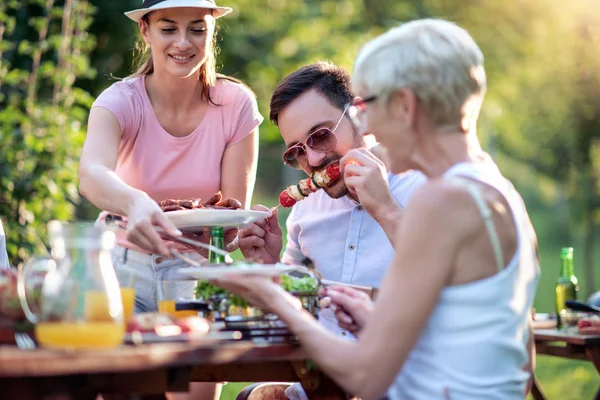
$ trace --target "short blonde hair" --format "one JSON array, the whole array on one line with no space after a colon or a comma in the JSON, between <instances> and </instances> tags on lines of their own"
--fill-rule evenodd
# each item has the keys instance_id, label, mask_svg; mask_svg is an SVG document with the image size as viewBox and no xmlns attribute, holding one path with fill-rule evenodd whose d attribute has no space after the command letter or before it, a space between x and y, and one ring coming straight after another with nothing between
<instances>
[{"instance_id":1,"label":"short blonde hair","mask_svg":"<svg viewBox=\"0 0 600 400\"><path fill-rule=\"evenodd\" d=\"M476 122L486 88L486 78L483 66L483 55L479 48L467 31L453 23L444 20L424 19L409 22L392 29L365 44L356 58L353 75L353 87L356 91L380 95L386 103L393 91L403 88L412 90L420 102L426 108L433 123L441 130L459 130L468 131Z\"/></svg>"}]
</instances>

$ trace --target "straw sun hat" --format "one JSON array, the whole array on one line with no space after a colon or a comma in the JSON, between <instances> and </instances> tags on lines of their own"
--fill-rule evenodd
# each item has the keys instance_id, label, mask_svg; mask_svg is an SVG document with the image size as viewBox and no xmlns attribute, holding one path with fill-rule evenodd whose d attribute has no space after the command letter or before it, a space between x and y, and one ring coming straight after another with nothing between
<instances>
[{"instance_id":1,"label":"straw sun hat","mask_svg":"<svg viewBox=\"0 0 600 400\"><path fill-rule=\"evenodd\" d=\"M214 0L143 0L142 8L126 12L125 15L132 20L138 23L143 16L153 11L170 8L189 7L195 7L213 10L212 15L216 18L221 17L231 12L233 8L227 7L220 7L216 5Z\"/></svg>"}]
</instances>

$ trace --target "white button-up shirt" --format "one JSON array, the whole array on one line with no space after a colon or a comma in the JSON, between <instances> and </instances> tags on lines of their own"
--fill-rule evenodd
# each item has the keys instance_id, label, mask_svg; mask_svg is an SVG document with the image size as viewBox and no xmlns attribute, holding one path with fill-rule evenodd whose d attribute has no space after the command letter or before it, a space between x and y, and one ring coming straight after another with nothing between
<instances>
[{"instance_id":1,"label":"white button-up shirt","mask_svg":"<svg viewBox=\"0 0 600 400\"><path fill-rule=\"evenodd\" d=\"M378 288L383 277L394 256L394 249L381 226L358 203L346 196L339 199L332 199L322 190L314 193L295 205L287 221L287 243L282 259L284 263L300 263L302 255L310 258L325 279L351 284ZM411 171L400 175L388 174L389 187L394 197L401 207L406 207L412 192L427 180L421 172ZM319 321L329 329L351 339L351 334L338 326L336 318L330 310L326 309L319 314Z\"/></svg>"}]
</instances>

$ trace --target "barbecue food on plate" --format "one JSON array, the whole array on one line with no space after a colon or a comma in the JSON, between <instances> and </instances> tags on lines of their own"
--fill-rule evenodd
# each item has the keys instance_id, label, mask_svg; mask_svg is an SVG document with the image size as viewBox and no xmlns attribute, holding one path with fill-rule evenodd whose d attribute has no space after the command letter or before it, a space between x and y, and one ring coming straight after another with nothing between
<instances>
[{"instance_id":1,"label":"barbecue food on plate","mask_svg":"<svg viewBox=\"0 0 600 400\"><path fill-rule=\"evenodd\" d=\"M220 191L203 203L202 203L200 198L180 199L168 199L160 201L159 205L164 212L183 210L204 209L228 209L233 210L242 208L242 205L240 201L232 198L224 199Z\"/></svg>"},{"instance_id":2,"label":"barbecue food on plate","mask_svg":"<svg viewBox=\"0 0 600 400\"><path fill-rule=\"evenodd\" d=\"M296 185L289 186L286 190L282 191L279 197L280 203L283 207L291 207L298 201L302 200L312 193L324 187L327 187L339 179L340 175L339 167L339 163L334 163L319 171L314 172L310 177L302 180Z\"/></svg>"},{"instance_id":3,"label":"barbecue food on plate","mask_svg":"<svg viewBox=\"0 0 600 400\"><path fill-rule=\"evenodd\" d=\"M577 326L578 326L578 330L580 334L587 334L600 335L600 318L596 316L593 317L583 318L579 320Z\"/></svg>"},{"instance_id":4,"label":"barbecue food on plate","mask_svg":"<svg viewBox=\"0 0 600 400\"><path fill-rule=\"evenodd\" d=\"M246 300L207 281L199 281L195 291L195 298L203 300L207 302L211 310L218 311L231 315L251 315L256 312ZM284 274L281 277L280 283L283 289L303 299L309 296L317 296L320 286L318 280L310 276L302 277L296 277ZM310 305L303 300L303 305L306 309ZM241 266L245 264L243 261L236 264ZM231 268L236 268L234 263Z\"/></svg>"},{"instance_id":5,"label":"barbecue food on plate","mask_svg":"<svg viewBox=\"0 0 600 400\"><path fill-rule=\"evenodd\" d=\"M127 332L155 333L160 336L172 336L184 333L204 334L208 332L210 327L207 320L199 317L173 318L165 314L154 312L135 314L132 321L127 324Z\"/></svg>"}]
</instances>

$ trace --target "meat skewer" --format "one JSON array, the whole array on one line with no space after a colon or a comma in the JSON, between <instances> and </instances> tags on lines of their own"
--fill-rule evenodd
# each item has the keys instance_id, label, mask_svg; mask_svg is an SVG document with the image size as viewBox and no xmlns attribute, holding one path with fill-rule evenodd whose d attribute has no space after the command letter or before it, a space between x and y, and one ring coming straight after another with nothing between
<instances>
[{"instance_id":1,"label":"meat skewer","mask_svg":"<svg viewBox=\"0 0 600 400\"><path fill-rule=\"evenodd\" d=\"M338 163L328 165L324 170L314 172L310 177L302 180L296 185L292 185L282 191L279 197L280 205L287 208L293 206L298 201L302 200L309 195L324 187L327 187L339 179L340 173Z\"/></svg>"}]
</instances>

